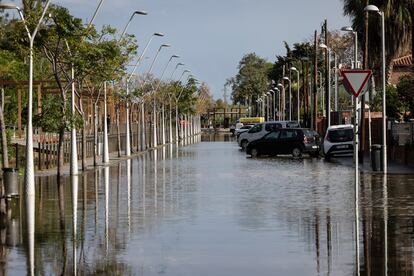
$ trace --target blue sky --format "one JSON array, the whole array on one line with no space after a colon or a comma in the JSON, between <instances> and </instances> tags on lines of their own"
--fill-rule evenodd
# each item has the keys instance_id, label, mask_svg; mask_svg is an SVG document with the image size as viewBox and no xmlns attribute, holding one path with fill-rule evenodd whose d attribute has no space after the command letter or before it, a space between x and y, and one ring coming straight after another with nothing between
<instances>
[{"instance_id":1,"label":"blue sky","mask_svg":"<svg viewBox=\"0 0 414 276\"><path fill-rule=\"evenodd\" d=\"M207 83L210 87L215 99L223 96L223 86L226 79L236 74L238 62L245 53L253 52L273 62L276 55L284 54L283 40L290 44L310 39L315 29L319 30L323 19L328 19L329 30L338 29L350 22L343 14L341 0L292 0L288 1L274 0L156 0L149 1L125 0L105 0L95 23L98 28L105 24L113 26L122 31L133 10L147 10L149 15L135 17L127 32L135 35L141 47L139 53L143 48L150 35L154 32L164 32L166 37L154 39L147 53L150 58L143 62L138 71L140 73L147 71L152 58L161 43L170 43L172 47L162 51L153 72L159 76L163 68L171 55L176 54L182 57L180 61L186 64L186 69L191 70L198 79ZM90 19L100 0L52 0L53 3L58 3L68 8L72 14L85 20ZM171 72L172 65L166 76Z\"/></svg>"}]
</instances>

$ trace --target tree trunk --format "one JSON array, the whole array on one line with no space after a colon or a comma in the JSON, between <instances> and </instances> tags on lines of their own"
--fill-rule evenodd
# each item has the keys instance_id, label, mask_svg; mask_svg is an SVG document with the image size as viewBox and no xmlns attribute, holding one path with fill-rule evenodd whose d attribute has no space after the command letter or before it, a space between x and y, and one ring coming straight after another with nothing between
<instances>
[{"instance_id":1,"label":"tree trunk","mask_svg":"<svg viewBox=\"0 0 414 276\"><path fill-rule=\"evenodd\" d=\"M1 91L1 95L0 114L0 128L2 147L2 162L3 168L9 168L8 152L7 137L3 109L4 111L4 88L2 88Z\"/></svg>"},{"instance_id":2,"label":"tree trunk","mask_svg":"<svg viewBox=\"0 0 414 276\"><path fill-rule=\"evenodd\" d=\"M64 136L65 132L62 128L59 132L58 149L57 148L58 154L58 160L57 173L58 177L62 175L62 171L64 162L64 146L63 148Z\"/></svg>"}]
</instances>

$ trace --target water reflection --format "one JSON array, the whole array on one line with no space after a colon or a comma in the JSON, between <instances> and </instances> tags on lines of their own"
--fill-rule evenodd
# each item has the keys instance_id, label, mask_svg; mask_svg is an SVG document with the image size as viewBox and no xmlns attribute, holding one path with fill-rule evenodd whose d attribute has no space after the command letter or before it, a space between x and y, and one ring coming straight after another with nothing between
<instances>
[{"instance_id":1,"label":"water reflection","mask_svg":"<svg viewBox=\"0 0 414 276\"><path fill-rule=\"evenodd\" d=\"M264 275L396 275L413 273L414 211L414 176L388 176L361 174L360 205L356 210L353 170L314 159L294 160L283 158L251 160L246 158L233 143L201 143L187 148L168 147L142 155L139 158L70 178L57 179L53 177L37 179L36 198L25 197L21 200L0 205L0 255L3 261L0 265L0 274L54 275L58 274L177 275L224 275Z\"/></svg>"}]
</instances>

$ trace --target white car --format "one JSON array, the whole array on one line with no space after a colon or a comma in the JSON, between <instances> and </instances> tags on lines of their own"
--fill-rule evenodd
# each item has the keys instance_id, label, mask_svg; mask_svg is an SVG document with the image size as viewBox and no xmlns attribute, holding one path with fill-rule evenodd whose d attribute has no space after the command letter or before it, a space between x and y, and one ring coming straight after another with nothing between
<instances>
[{"instance_id":1,"label":"white car","mask_svg":"<svg viewBox=\"0 0 414 276\"><path fill-rule=\"evenodd\" d=\"M301 126L295 121L270 121L263 123L257 124L249 130L245 132L240 134L238 138L238 142L239 146L243 149L245 149L249 143L256 140L261 138L268 133L274 130L281 128L297 128Z\"/></svg>"},{"instance_id":2,"label":"white car","mask_svg":"<svg viewBox=\"0 0 414 276\"><path fill-rule=\"evenodd\" d=\"M240 134L250 130L254 125L245 125L241 127L240 128L235 130L235 135L237 138Z\"/></svg>"},{"instance_id":3,"label":"white car","mask_svg":"<svg viewBox=\"0 0 414 276\"><path fill-rule=\"evenodd\" d=\"M324 140L323 145L323 151L326 159L331 159L329 158L335 155L352 154L354 151L354 132L353 125L334 125L336 126L331 126L327 129Z\"/></svg>"}]
</instances>

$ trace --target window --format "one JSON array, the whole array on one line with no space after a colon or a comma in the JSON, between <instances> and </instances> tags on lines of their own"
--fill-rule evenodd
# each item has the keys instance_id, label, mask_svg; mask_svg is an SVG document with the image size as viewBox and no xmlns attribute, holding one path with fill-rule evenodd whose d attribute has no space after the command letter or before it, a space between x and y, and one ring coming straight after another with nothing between
<instances>
[{"instance_id":1,"label":"window","mask_svg":"<svg viewBox=\"0 0 414 276\"><path fill-rule=\"evenodd\" d=\"M270 123L265 125L265 130L269 132L272 131L274 131L280 128L282 128L282 125L278 123Z\"/></svg>"},{"instance_id":2,"label":"window","mask_svg":"<svg viewBox=\"0 0 414 276\"><path fill-rule=\"evenodd\" d=\"M274 132L270 132L265 138L267 140L277 140L279 136L280 131L272 131Z\"/></svg>"},{"instance_id":3,"label":"window","mask_svg":"<svg viewBox=\"0 0 414 276\"><path fill-rule=\"evenodd\" d=\"M256 125L249 130L248 133L257 133L261 131L262 129L262 125L260 124L258 125Z\"/></svg>"},{"instance_id":4,"label":"window","mask_svg":"<svg viewBox=\"0 0 414 276\"><path fill-rule=\"evenodd\" d=\"M296 138L297 136L297 131L295 130L285 130L281 132L280 138L283 139L287 139Z\"/></svg>"},{"instance_id":5,"label":"window","mask_svg":"<svg viewBox=\"0 0 414 276\"><path fill-rule=\"evenodd\" d=\"M293 121L291 121L287 123L286 126L288 128L298 128L300 127L298 123Z\"/></svg>"}]
</instances>

